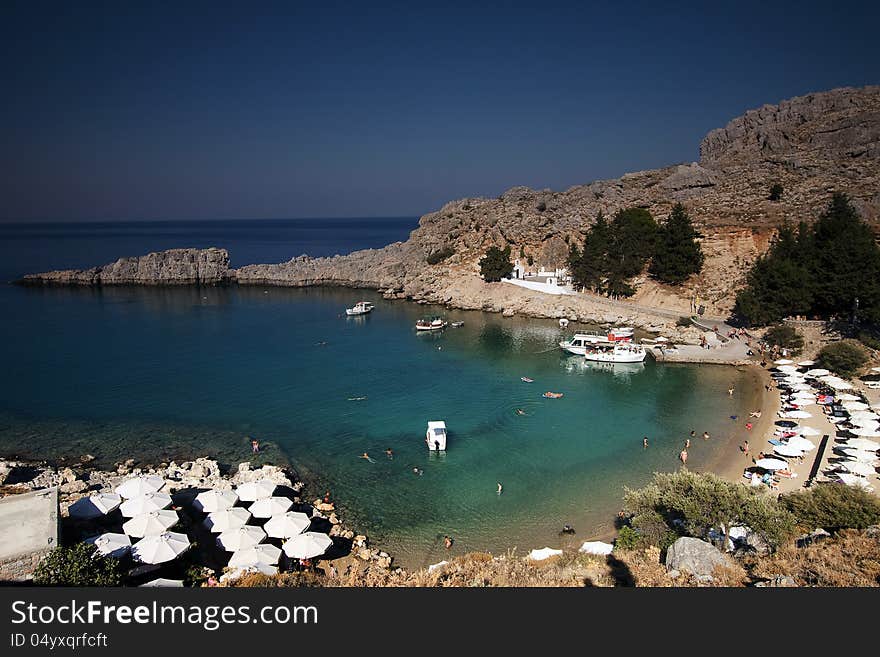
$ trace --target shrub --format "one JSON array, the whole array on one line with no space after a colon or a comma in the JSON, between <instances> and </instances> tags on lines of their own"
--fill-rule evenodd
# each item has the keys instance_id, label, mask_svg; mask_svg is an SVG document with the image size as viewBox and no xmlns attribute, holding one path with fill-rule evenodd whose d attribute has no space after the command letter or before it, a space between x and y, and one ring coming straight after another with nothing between
<instances>
[{"instance_id":1,"label":"shrub","mask_svg":"<svg viewBox=\"0 0 880 657\"><path fill-rule=\"evenodd\" d=\"M479 261L480 271L484 279L488 282L497 282L506 277L510 276L513 270L513 265L510 261L510 247L509 245L502 250L495 246L490 247L483 258Z\"/></svg>"},{"instance_id":2,"label":"shrub","mask_svg":"<svg viewBox=\"0 0 880 657\"><path fill-rule=\"evenodd\" d=\"M804 341L802 336L792 327L785 325L780 325L770 328L765 334L764 339L768 344L787 349L796 354L800 353L803 347Z\"/></svg>"},{"instance_id":3,"label":"shrub","mask_svg":"<svg viewBox=\"0 0 880 657\"><path fill-rule=\"evenodd\" d=\"M775 202L781 200L784 190L782 184L776 183L771 186L769 195L768 199Z\"/></svg>"},{"instance_id":4,"label":"shrub","mask_svg":"<svg viewBox=\"0 0 880 657\"><path fill-rule=\"evenodd\" d=\"M82 542L70 547L58 547L49 552L36 568L33 579L36 584L54 586L119 586L122 580L122 570L117 559L104 556L96 552L96 546Z\"/></svg>"},{"instance_id":5,"label":"shrub","mask_svg":"<svg viewBox=\"0 0 880 657\"><path fill-rule=\"evenodd\" d=\"M871 349L880 351L880 340L877 336L867 332L862 331L858 335L858 339L862 344Z\"/></svg>"},{"instance_id":6,"label":"shrub","mask_svg":"<svg viewBox=\"0 0 880 657\"><path fill-rule=\"evenodd\" d=\"M547 207L545 202L542 201L537 204L536 208L539 212L543 212L545 211Z\"/></svg>"},{"instance_id":7,"label":"shrub","mask_svg":"<svg viewBox=\"0 0 880 657\"><path fill-rule=\"evenodd\" d=\"M528 255L527 258L527 263L530 267L531 266L534 264L534 260L532 255Z\"/></svg>"},{"instance_id":8,"label":"shrub","mask_svg":"<svg viewBox=\"0 0 880 657\"><path fill-rule=\"evenodd\" d=\"M426 260L429 265L435 265L440 263L454 255L456 252L454 248L450 247L446 247L428 255Z\"/></svg>"},{"instance_id":9,"label":"shrub","mask_svg":"<svg viewBox=\"0 0 880 657\"><path fill-rule=\"evenodd\" d=\"M629 526L622 526L618 532L614 545L614 550L632 550L642 546L642 540L639 532Z\"/></svg>"},{"instance_id":10,"label":"shrub","mask_svg":"<svg viewBox=\"0 0 880 657\"><path fill-rule=\"evenodd\" d=\"M864 529L875 524L880 524L880 500L862 489L839 484L822 484L813 488L784 495L779 499L783 506L794 515L799 526L806 531L811 531L816 528L822 528L828 531L835 532L845 529Z\"/></svg>"},{"instance_id":11,"label":"shrub","mask_svg":"<svg viewBox=\"0 0 880 657\"><path fill-rule=\"evenodd\" d=\"M852 377L864 366L868 359L863 347L856 340L845 340L824 346L817 356L818 367L825 368L846 377Z\"/></svg>"},{"instance_id":12,"label":"shrub","mask_svg":"<svg viewBox=\"0 0 880 657\"><path fill-rule=\"evenodd\" d=\"M680 327L687 327L692 325L691 317L686 316L682 316L676 321L676 325Z\"/></svg>"}]
</instances>

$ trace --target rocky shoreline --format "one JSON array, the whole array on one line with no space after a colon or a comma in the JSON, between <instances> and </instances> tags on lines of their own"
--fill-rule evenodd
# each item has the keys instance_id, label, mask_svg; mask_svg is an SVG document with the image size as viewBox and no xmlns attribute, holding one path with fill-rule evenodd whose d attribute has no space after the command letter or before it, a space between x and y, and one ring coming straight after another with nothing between
<instances>
[{"instance_id":1,"label":"rocky shoreline","mask_svg":"<svg viewBox=\"0 0 880 657\"><path fill-rule=\"evenodd\" d=\"M328 535L349 554L343 558L345 570L391 569L393 557L383 550L370 546L368 537L345 525L335 504L325 502L319 498L310 501L304 484L291 469L268 464L253 468L250 462L239 463L237 467L224 473L216 460L201 457L191 461L162 463L155 466L139 465L131 458L111 469L102 469L90 466L95 458L85 454L77 465L55 466L44 461L0 460L0 497L57 487L62 534L79 540L92 529L81 521L75 521L68 515L68 508L80 499L100 492L109 493L129 477L141 475L153 475L161 477L165 482L162 492L170 494L177 505L191 501L198 492L209 489L229 490L243 483L267 480L294 492L293 502L307 511L313 520L329 525ZM183 523L192 522L192 518L183 517Z\"/></svg>"}]
</instances>

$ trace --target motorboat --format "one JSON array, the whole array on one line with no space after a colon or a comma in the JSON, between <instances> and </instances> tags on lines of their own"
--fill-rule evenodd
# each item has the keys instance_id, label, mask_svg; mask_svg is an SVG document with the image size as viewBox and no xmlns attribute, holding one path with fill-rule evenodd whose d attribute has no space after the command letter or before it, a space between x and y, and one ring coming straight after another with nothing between
<instances>
[{"instance_id":1,"label":"motorboat","mask_svg":"<svg viewBox=\"0 0 880 657\"><path fill-rule=\"evenodd\" d=\"M458 321L456 322L452 322L451 325L454 328L458 328L464 325L464 322L462 321Z\"/></svg>"},{"instance_id":2,"label":"motorboat","mask_svg":"<svg viewBox=\"0 0 880 657\"><path fill-rule=\"evenodd\" d=\"M561 342L558 345L566 352L576 355L585 355L590 348L599 345L613 345L619 343L628 343L632 342L633 336L633 329L628 327L611 328L607 333L590 332L584 333L576 333L570 340Z\"/></svg>"},{"instance_id":3,"label":"motorboat","mask_svg":"<svg viewBox=\"0 0 880 657\"><path fill-rule=\"evenodd\" d=\"M569 324L569 320L566 318L560 318L558 323L559 323L560 328L565 329L566 329Z\"/></svg>"},{"instance_id":4,"label":"motorboat","mask_svg":"<svg viewBox=\"0 0 880 657\"><path fill-rule=\"evenodd\" d=\"M346 315L350 316L354 316L363 315L368 313L372 311L374 307L373 304L367 301L359 301L354 307L346 309Z\"/></svg>"},{"instance_id":5,"label":"motorboat","mask_svg":"<svg viewBox=\"0 0 880 657\"><path fill-rule=\"evenodd\" d=\"M447 434L446 426L444 421L429 421L427 427L426 440L429 450L434 451L445 451Z\"/></svg>"},{"instance_id":6,"label":"motorboat","mask_svg":"<svg viewBox=\"0 0 880 657\"><path fill-rule=\"evenodd\" d=\"M645 360L647 353L643 345L633 343L621 343L609 345L596 344L585 352L585 360L596 362L613 363L637 363Z\"/></svg>"},{"instance_id":7,"label":"motorboat","mask_svg":"<svg viewBox=\"0 0 880 657\"><path fill-rule=\"evenodd\" d=\"M416 331L432 331L441 330L447 327L448 323L442 317L435 317L431 318L424 318L417 321L416 326Z\"/></svg>"}]
</instances>

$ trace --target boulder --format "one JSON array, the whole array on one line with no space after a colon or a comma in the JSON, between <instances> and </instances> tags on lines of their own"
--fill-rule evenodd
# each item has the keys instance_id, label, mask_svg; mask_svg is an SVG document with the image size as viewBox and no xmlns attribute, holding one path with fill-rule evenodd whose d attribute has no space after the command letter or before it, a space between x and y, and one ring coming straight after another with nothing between
<instances>
[{"instance_id":1,"label":"boulder","mask_svg":"<svg viewBox=\"0 0 880 657\"><path fill-rule=\"evenodd\" d=\"M665 564L668 570L686 571L697 576L711 576L716 566L725 566L729 563L723 554L715 547L709 543L695 538L687 537L681 537L667 549Z\"/></svg>"},{"instance_id":2,"label":"boulder","mask_svg":"<svg viewBox=\"0 0 880 657\"><path fill-rule=\"evenodd\" d=\"M59 489L61 493L66 494L78 493L83 492L88 489L88 485L85 481L79 480L74 480L60 485Z\"/></svg>"}]
</instances>

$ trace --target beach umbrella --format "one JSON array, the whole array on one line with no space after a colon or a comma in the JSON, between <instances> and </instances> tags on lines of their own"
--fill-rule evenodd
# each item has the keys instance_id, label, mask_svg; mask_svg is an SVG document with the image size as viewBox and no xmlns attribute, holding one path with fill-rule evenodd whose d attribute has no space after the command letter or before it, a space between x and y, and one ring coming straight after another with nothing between
<instances>
[{"instance_id":1,"label":"beach umbrella","mask_svg":"<svg viewBox=\"0 0 880 657\"><path fill-rule=\"evenodd\" d=\"M774 364L778 366L785 366L792 365L794 361L787 359L781 359L774 361Z\"/></svg>"},{"instance_id":2,"label":"beach umbrella","mask_svg":"<svg viewBox=\"0 0 880 657\"><path fill-rule=\"evenodd\" d=\"M880 461L875 453L870 451L859 450L854 448L850 449L844 448L835 448L835 451L842 455L847 459L867 463L876 464Z\"/></svg>"},{"instance_id":3,"label":"beach umbrella","mask_svg":"<svg viewBox=\"0 0 880 657\"><path fill-rule=\"evenodd\" d=\"M218 545L226 551L232 552L256 545L262 542L266 537L266 533L261 527L245 525L237 528L227 530L219 534L217 541Z\"/></svg>"},{"instance_id":4,"label":"beach umbrella","mask_svg":"<svg viewBox=\"0 0 880 657\"><path fill-rule=\"evenodd\" d=\"M788 375L793 375L799 373L796 367L792 365L783 365L779 367L778 366L777 370L784 373Z\"/></svg>"},{"instance_id":5,"label":"beach umbrella","mask_svg":"<svg viewBox=\"0 0 880 657\"><path fill-rule=\"evenodd\" d=\"M280 548L270 544L260 544L236 551L233 553L229 561L228 566L232 568L248 568L262 565L266 565L270 566L277 565L282 551Z\"/></svg>"},{"instance_id":6,"label":"beach umbrella","mask_svg":"<svg viewBox=\"0 0 880 657\"><path fill-rule=\"evenodd\" d=\"M164 532L164 533L145 537L133 545L132 554L136 561L148 564L157 564L171 561L190 548L190 541L185 534L173 532Z\"/></svg>"},{"instance_id":7,"label":"beach umbrella","mask_svg":"<svg viewBox=\"0 0 880 657\"><path fill-rule=\"evenodd\" d=\"M123 532L128 535L140 538L147 536L161 534L165 532L175 525L179 521L179 517L176 511L172 510L156 510L137 515L133 517L122 525Z\"/></svg>"},{"instance_id":8,"label":"beach umbrella","mask_svg":"<svg viewBox=\"0 0 880 657\"><path fill-rule=\"evenodd\" d=\"M843 401L841 405L848 411L865 411L869 409L869 405L859 401Z\"/></svg>"},{"instance_id":9,"label":"beach umbrella","mask_svg":"<svg viewBox=\"0 0 880 657\"><path fill-rule=\"evenodd\" d=\"M876 422L880 421L880 415L874 412L867 410L857 410L850 413L850 422L861 421L865 421Z\"/></svg>"},{"instance_id":10,"label":"beach umbrella","mask_svg":"<svg viewBox=\"0 0 880 657\"><path fill-rule=\"evenodd\" d=\"M311 522L310 518L305 513L290 511L286 513L274 516L265 523L264 529L269 537L286 539L299 534L307 530Z\"/></svg>"},{"instance_id":11,"label":"beach umbrella","mask_svg":"<svg viewBox=\"0 0 880 657\"><path fill-rule=\"evenodd\" d=\"M788 468L788 464L784 461L778 459L768 458L756 460L755 465L760 468L771 471L780 470Z\"/></svg>"},{"instance_id":12,"label":"beach umbrella","mask_svg":"<svg viewBox=\"0 0 880 657\"><path fill-rule=\"evenodd\" d=\"M821 380L825 383L830 387L836 390L847 390L852 389L852 385L845 381L841 379L834 377L825 377Z\"/></svg>"},{"instance_id":13,"label":"beach umbrella","mask_svg":"<svg viewBox=\"0 0 880 657\"><path fill-rule=\"evenodd\" d=\"M81 498L68 507L68 512L71 518L89 519L100 517L112 512L116 510L122 502L122 498L118 494L112 493L100 493L87 497Z\"/></svg>"},{"instance_id":14,"label":"beach umbrella","mask_svg":"<svg viewBox=\"0 0 880 657\"><path fill-rule=\"evenodd\" d=\"M332 539L326 534L315 532L305 532L295 536L288 540L283 544L283 551L289 558L306 559L313 558L323 554L332 546Z\"/></svg>"},{"instance_id":15,"label":"beach umbrella","mask_svg":"<svg viewBox=\"0 0 880 657\"><path fill-rule=\"evenodd\" d=\"M861 401L861 398L855 395L848 393L844 393L837 396L837 400L842 402L845 401Z\"/></svg>"},{"instance_id":16,"label":"beach umbrella","mask_svg":"<svg viewBox=\"0 0 880 657\"><path fill-rule=\"evenodd\" d=\"M852 461L847 461L839 464L839 466L843 467L850 473L866 477L875 474L875 468L874 466L864 462Z\"/></svg>"},{"instance_id":17,"label":"beach umbrella","mask_svg":"<svg viewBox=\"0 0 880 657\"><path fill-rule=\"evenodd\" d=\"M868 483L865 478L849 473L837 472L839 473L835 473L838 479L843 483L849 486L864 488L868 488Z\"/></svg>"},{"instance_id":18,"label":"beach umbrella","mask_svg":"<svg viewBox=\"0 0 880 657\"><path fill-rule=\"evenodd\" d=\"M880 367L873 367L872 366L871 371L876 372L880 372Z\"/></svg>"},{"instance_id":19,"label":"beach umbrella","mask_svg":"<svg viewBox=\"0 0 880 657\"><path fill-rule=\"evenodd\" d=\"M178 588L184 586L183 580L163 578L158 578L140 585L139 587L145 587L149 588L156 587Z\"/></svg>"},{"instance_id":20,"label":"beach umbrella","mask_svg":"<svg viewBox=\"0 0 880 657\"><path fill-rule=\"evenodd\" d=\"M803 450L797 447L787 444L782 445L773 446L773 450L776 454L787 457L798 457L803 455Z\"/></svg>"},{"instance_id":21,"label":"beach umbrella","mask_svg":"<svg viewBox=\"0 0 880 657\"><path fill-rule=\"evenodd\" d=\"M562 555L563 551L547 547L540 549L533 549L527 556L528 559L536 561L540 561L545 560L551 557Z\"/></svg>"},{"instance_id":22,"label":"beach umbrella","mask_svg":"<svg viewBox=\"0 0 880 657\"><path fill-rule=\"evenodd\" d=\"M880 450L880 443L863 438L857 438L855 439L851 439L847 441L845 446L848 448L854 448L869 451L875 451Z\"/></svg>"},{"instance_id":23,"label":"beach umbrella","mask_svg":"<svg viewBox=\"0 0 880 657\"><path fill-rule=\"evenodd\" d=\"M141 514L164 509L171 505L172 501L170 495L164 493L150 492L127 500L121 504L120 511L124 517L133 517Z\"/></svg>"},{"instance_id":24,"label":"beach umbrella","mask_svg":"<svg viewBox=\"0 0 880 657\"><path fill-rule=\"evenodd\" d=\"M249 508L252 515L256 518L270 518L284 513L290 509L293 503L289 498L272 496L258 500L252 503Z\"/></svg>"},{"instance_id":25,"label":"beach umbrella","mask_svg":"<svg viewBox=\"0 0 880 657\"><path fill-rule=\"evenodd\" d=\"M115 488L115 492L125 499L130 499L135 498L147 493L151 493L159 491L164 485L164 478L154 475L147 475L130 478Z\"/></svg>"},{"instance_id":26,"label":"beach umbrella","mask_svg":"<svg viewBox=\"0 0 880 657\"><path fill-rule=\"evenodd\" d=\"M236 492L240 500L252 502L261 499L270 497L276 488L276 484L266 479L257 481L244 483L237 487Z\"/></svg>"},{"instance_id":27,"label":"beach umbrella","mask_svg":"<svg viewBox=\"0 0 880 657\"><path fill-rule=\"evenodd\" d=\"M814 365L816 361L810 360L806 360L796 363L800 367L810 367Z\"/></svg>"},{"instance_id":28,"label":"beach umbrella","mask_svg":"<svg viewBox=\"0 0 880 657\"><path fill-rule=\"evenodd\" d=\"M826 376L830 375L830 371L826 369L819 368L809 370L805 373L807 376L818 377Z\"/></svg>"},{"instance_id":29,"label":"beach umbrella","mask_svg":"<svg viewBox=\"0 0 880 657\"><path fill-rule=\"evenodd\" d=\"M233 507L238 500L238 495L234 491L228 490L220 490L212 489L199 493L196 497L194 503L195 508L205 513L210 513L225 510Z\"/></svg>"},{"instance_id":30,"label":"beach umbrella","mask_svg":"<svg viewBox=\"0 0 880 657\"><path fill-rule=\"evenodd\" d=\"M589 554L604 556L610 555L613 550L613 546L612 544L600 541L585 541L579 549L579 552Z\"/></svg>"},{"instance_id":31,"label":"beach umbrella","mask_svg":"<svg viewBox=\"0 0 880 657\"><path fill-rule=\"evenodd\" d=\"M204 522L207 529L213 533L221 533L231 529L236 529L247 524L251 517L251 513L246 509L239 507L232 508L213 512L208 515Z\"/></svg>"},{"instance_id":32,"label":"beach umbrella","mask_svg":"<svg viewBox=\"0 0 880 657\"><path fill-rule=\"evenodd\" d=\"M812 427L807 426L805 427L799 427L798 430L799 435L804 436L817 436L822 435L820 431Z\"/></svg>"},{"instance_id":33,"label":"beach umbrella","mask_svg":"<svg viewBox=\"0 0 880 657\"><path fill-rule=\"evenodd\" d=\"M132 544L128 535L119 533L106 533L88 538L85 542L95 545L97 552L105 556L109 556L117 558L122 558L131 550Z\"/></svg>"},{"instance_id":34,"label":"beach umbrella","mask_svg":"<svg viewBox=\"0 0 880 657\"><path fill-rule=\"evenodd\" d=\"M799 449L803 451L810 451L816 448L816 445L812 442L800 436L793 436L787 440L786 445Z\"/></svg>"},{"instance_id":35,"label":"beach umbrella","mask_svg":"<svg viewBox=\"0 0 880 657\"><path fill-rule=\"evenodd\" d=\"M800 410L793 411L789 411L780 413L781 417L792 419L805 419L810 418L813 416L808 412Z\"/></svg>"},{"instance_id":36,"label":"beach umbrella","mask_svg":"<svg viewBox=\"0 0 880 657\"><path fill-rule=\"evenodd\" d=\"M856 427L848 431L856 436L863 437L880 437L880 432L877 428L871 427Z\"/></svg>"}]
</instances>

